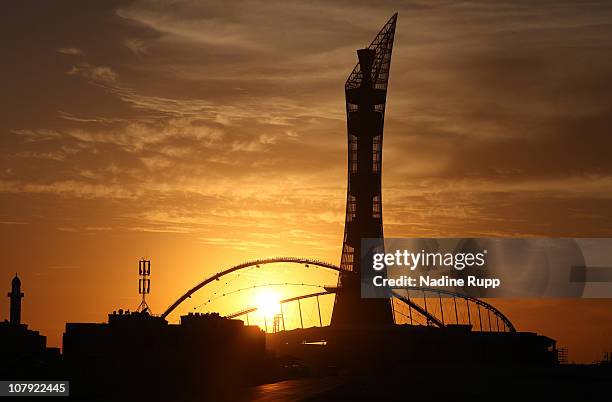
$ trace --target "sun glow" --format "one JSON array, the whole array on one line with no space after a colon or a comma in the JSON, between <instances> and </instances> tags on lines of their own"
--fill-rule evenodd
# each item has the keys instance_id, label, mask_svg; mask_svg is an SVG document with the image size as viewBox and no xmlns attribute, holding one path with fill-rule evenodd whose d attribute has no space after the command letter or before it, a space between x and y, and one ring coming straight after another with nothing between
<instances>
[{"instance_id":1,"label":"sun glow","mask_svg":"<svg viewBox=\"0 0 612 402\"><path fill-rule=\"evenodd\" d=\"M255 303L259 313L260 313L266 317L272 317L276 314L280 313L280 298L278 294L270 290L266 290L257 294L255 298Z\"/></svg>"}]
</instances>

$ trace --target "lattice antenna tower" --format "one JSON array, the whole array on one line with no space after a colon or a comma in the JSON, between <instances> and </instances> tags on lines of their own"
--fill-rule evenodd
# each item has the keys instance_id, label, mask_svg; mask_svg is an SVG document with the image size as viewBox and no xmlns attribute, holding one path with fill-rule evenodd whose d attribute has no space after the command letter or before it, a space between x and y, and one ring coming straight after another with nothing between
<instances>
[{"instance_id":1,"label":"lattice antenna tower","mask_svg":"<svg viewBox=\"0 0 612 402\"><path fill-rule=\"evenodd\" d=\"M150 313L151 311L146 301L146 297L150 292L150 273L151 263L150 261L143 258L139 261L139 293L141 296L141 302L137 310L137 311L142 313L146 312Z\"/></svg>"}]
</instances>

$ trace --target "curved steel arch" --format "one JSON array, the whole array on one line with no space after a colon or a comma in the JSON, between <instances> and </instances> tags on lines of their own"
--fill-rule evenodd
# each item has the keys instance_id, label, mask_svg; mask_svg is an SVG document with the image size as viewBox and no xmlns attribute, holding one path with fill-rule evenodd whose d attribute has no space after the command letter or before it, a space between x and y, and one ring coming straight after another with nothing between
<instances>
[{"instance_id":1,"label":"curved steel arch","mask_svg":"<svg viewBox=\"0 0 612 402\"><path fill-rule=\"evenodd\" d=\"M443 294L449 296L461 298L472 302L483 307L487 310L492 312L495 316L499 317L502 321L506 325L510 332L517 332L514 326L508 318L499 310L490 304L483 301L479 299L469 296L445 290L439 289L435 289L427 287L420 287L416 286L406 288L406 290L413 290ZM395 291L393 295L400 300L404 302L411 299L398 295ZM411 303L411 307L414 307L415 303ZM443 324L442 323L438 321L439 324Z\"/></svg>"},{"instance_id":2,"label":"curved steel arch","mask_svg":"<svg viewBox=\"0 0 612 402\"><path fill-rule=\"evenodd\" d=\"M433 315L419 305L410 300L410 299L397 294L393 294L397 299L409 305L432 322L437 326L441 327L446 326ZM299 300L326 295L329 295L337 293L337 288L326 288L326 291L306 294L285 299L279 301L279 304L283 304L294 301ZM258 307L252 307L224 316L227 318L235 318L258 311Z\"/></svg>"},{"instance_id":3,"label":"curved steel arch","mask_svg":"<svg viewBox=\"0 0 612 402\"><path fill-rule=\"evenodd\" d=\"M236 271L255 266L277 263L288 263L312 265L333 270L339 272L343 271L340 267L330 263L319 260L294 257L277 257L250 261L234 266L215 274L199 283L184 294L171 305L161 316L162 318L166 317L182 303L194 293L208 284ZM449 291L424 287L410 287L406 290L414 290L442 294L463 299L474 303L482 307L491 312L502 320L511 333L517 331L509 319L500 311L496 308L488 303L473 297ZM424 316L431 322L440 327L444 327L446 325L432 314L408 298L393 291L392 295L412 308ZM325 288L326 292L320 292L294 297L289 299L281 300L280 303L285 303L305 298L337 293L337 288ZM227 317L234 318L250 312L256 311L256 309L247 309Z\"/></svg>"},{"instance_id":4,"label":"curved steel arch","mask_svg":"<svg viewBox=\"0 0 612 402\"><path fill-rule=\"evenodd\" d=\"M229 268L223 271L217 273L212 276L207 278L189 290L179 298L165 310L161 317L165 318L183 302L194 293L210 283L219 279L224 276L236 271L254 266L278 263L290 263L312 265L337 271L341 271L341 268L333 264L318 260L312 259L292 257L277 257L273 258L249 261Z\"/></svg>"},{"instance_id":5,"label":"curved steel arch","mask_svg":"<svg viewBox=\"0 0 612 402\"><path fill-rule=\"evenodd\" d=\"M336 289L331 291L326 291L307 294L289 298L285 299L279 301L279 304L283 304L294 301L299 300L326 295L336 294ZM229 315L225 316L225 318L230 318L230 319L242 316L243 315L249 314L258 310L257 306L239 311Z\"/></svg>"},{"instance_id":6,"label":"curved steel arch","mask_svg":"<svg viewBox=\"0 0 612 402\"><path fill-rule=\"evenodd\" d=\"M463 299L479 305L491 312L502 320L510 332L516 332L516 329L509 319L500 311L493 306L476 298L449 291L441 290L425 287L411 287L410 290L415 290L442 294ZM408 305L437 326L441 327L447 326L434 315L410 299L393 291L393 297ZM325 291L307 294L280 300L279 303L283 304L294 301L326 295L335 294L338 290L335 288L330 288ZM251 307L226 316L226 318L236 318L246 314L253 313L259 309L256 307Z\"/></svg>"}]
</instances>

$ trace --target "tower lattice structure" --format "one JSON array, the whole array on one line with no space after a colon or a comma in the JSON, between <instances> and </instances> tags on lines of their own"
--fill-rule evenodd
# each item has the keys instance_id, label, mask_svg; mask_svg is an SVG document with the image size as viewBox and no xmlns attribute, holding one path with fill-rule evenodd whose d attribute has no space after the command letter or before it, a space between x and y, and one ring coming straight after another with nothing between
<instances>
[{"instance_id":1,"label":"tower lattice structure","mask_svg":"<svg viewBox=\"0 0 612 402\"><path fill-rule=\"evenodd\" d=\"M377 326L391 325L393 321L389 299L362 299L360 295L361 277L361 239L383 239L382 201L381 186L383 132L387 91L392 51L397 17L397 12L389 20L367 48L358 50L358 62L345 84L348 144L348 179L345 227L341 261L342 273L340 273L337 293L331 323L334 327Z\"/></svg>"}]
</instances>

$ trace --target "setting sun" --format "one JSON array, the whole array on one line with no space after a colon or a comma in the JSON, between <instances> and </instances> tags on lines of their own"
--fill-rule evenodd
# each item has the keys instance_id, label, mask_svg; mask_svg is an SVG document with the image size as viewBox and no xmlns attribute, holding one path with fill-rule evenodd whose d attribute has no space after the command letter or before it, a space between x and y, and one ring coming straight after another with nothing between
<instances>
[{"instance_id":1,"label":"setting sun","mask_svg":"<svg viewBox=\"0 0 612 402\"><path fill-rule=\"evenodd\" d=\"M280 313L280 298L278 294L273 291L265 290L256 295L255 302L256 306L261 314L265 317L272 317L276 314Z\"/></svg>"}]
</instances>

